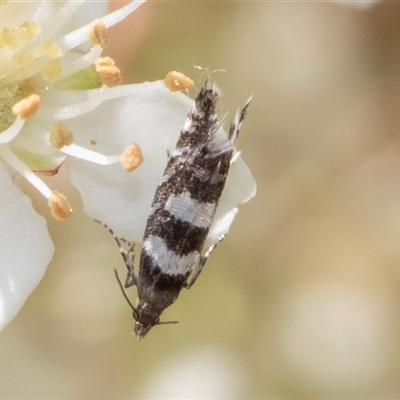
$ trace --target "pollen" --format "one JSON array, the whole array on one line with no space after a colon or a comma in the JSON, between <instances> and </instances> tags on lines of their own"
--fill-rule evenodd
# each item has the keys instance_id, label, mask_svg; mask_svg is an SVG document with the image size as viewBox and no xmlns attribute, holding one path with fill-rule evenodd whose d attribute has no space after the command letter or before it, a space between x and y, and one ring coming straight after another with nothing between
<instances>
[{"instance_id":1,"label":"pollen","mask_svg":"<svg viewBox=\"0 0 400 400\"><path fill-rule=\"evenodd\" d=\"M99 57L95 62L95 67L100 76L102 83L109 87L117 86L122 83L122 79L121 72L119 68L115 66L115 62L109 57Z\"/></svg>"},{"instance_id":2,"label":"pollen","mask_svg":"<svg viewBox=\"0 0 400 400\"><path fill-rule=\"evenodd\" d=\"M58 46L56 42L52 40L48 40L48 41L44 43L41 47L41 54L45 56L48 56L52 58L58 58L64 56L64 52L63 49Z\"/></svg>"},{"instance_id":3,"label":"pollen","mask_svg":"<svg viewBox=\"0 0 400 400\"><path fill-rule=\"evenodd\" d=\"M33 94L23 99L17 103L12 107L12 112L17 116L23 119L29 118L30 117L35 114L40 104L40 99L39 95L35 94Z\"/></svg>"},{"instance_id":4,"label":"pollen","mask_svg":"<svg viewBox=\"0 0 400 400\"><path fill-rule=\"evenodd\" d=\"M124 168L127 172L131 172L138 168L142 163L143 161L143 157L142 152L139 146L135 143L130 145L126 148L121 156L121 163Z\"/></svg>"},{"instance_id":5,"label":"pollen","mask_svg":"<svg viewBox=\"0 0 400 400\"><path fill-rule=\"evenodd\" d=\"M96 19L92 23L89 28L88 33L88 40L95 45L100 45L103 49L107 46L108 42L108 37L106 28L104 24L101 20Z\"/></svg>"},{"instance_id":6,"label":"pollen","mask_svg":"<svg viewBox=\"0 0 400 400\"><path fill-rule=\"evenodd\" d=\"M49 137L50 142L56 149L60 150L62 147L71 145L74 141L74 137L72 133L66 126L66 125L61 122L58 122L54 124L52 129L50 133L50 139Z\"/></svg>"},{"instance_id":7,"label":"pollen","mask_svg":"<svg viewBox=\"0 0 400 400\"><path fill-rule=\"evenodd\" d=\"M62 221L68 218L72 214L72 210L68 201L65 196L61 193L57 191L53 191L50 196L48 200L48 204L52 215L57 221Z\"/></svg>"},{"instance_id":8,"label":"pollen","mask_svg":"<svg viewBox=\"0 0 400 400\"><path fill-rule=\"evenodd\" d=\"M21 26L23 32L25 37L28 39L40 33L42 28L32 21L25 21Z\"/></svg>"},{"instance_id":9,"label":"pollen","mask_svg":"<svg viewBox=\"0 0 400 400\"><path fill-rule=\"evenodd\" d=\"M188 77L181 73L176 71L170 71L168 73L164 79L164 82L166 86L169 90L173 92L182 90L189 89L194 86L194 81Z\"/></svg>"},{"instance_id":10,"label":"pollen","mask_svg":"<svg viewBox=\"0 0 400 400\"><path fill-rule=\"evenodd\" d=\"M3 28L2 32L2 36L6 44L10 45L11 47L15 47L25 42L34 36L38 34L41 30L38 25L31 21L26 21L20 26L12 28Z\"/></svg>"},{"instance_id":11,"label":"pollen","mask_svg":"<svg viewBox=\"0 0 400 400\"><path fill-rule=\"evenodd\" d=\"M33 57L31 53L25 50L23 50L17 53L13 56L13 60L17 63L22 67L26 67L33 63Z\"/></svg>"},{"instance_id":12,"label":"pollen","mask_svg":"<svg viewBox=\"0 0 400 400\"><path fill-rule=\"evenodd\" d=\"M3 37L6 43L11 46L14 47L18 46L22 41L22 29L18 27L16 28L3 28Z\"/></svg>"},{"instance_id":13,"label":"pollen","mask_svg":"<svg viewBox=\"0 0 400 400\"><path fill-rule=\"evenodd\" d=\"M59 78L62 71L62 64L57 60L50 60L46 61L42 61L42 70L44 78L49 81L54 81L58 79Z\"/></svg>"}]
</instances>

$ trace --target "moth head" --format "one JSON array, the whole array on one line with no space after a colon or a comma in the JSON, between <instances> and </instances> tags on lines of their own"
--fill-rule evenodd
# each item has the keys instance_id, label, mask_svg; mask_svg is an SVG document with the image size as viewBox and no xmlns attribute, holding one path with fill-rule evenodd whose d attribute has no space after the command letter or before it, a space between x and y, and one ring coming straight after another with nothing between
<instances>
[{"instance_id":1,"label":"moth head","mask_svg":"<svg viewBox=\"0 0 400 400\"><path fill-rule=\"evenodd\" d=\"M124 297L132 310L132 315L135 321L135 324L133 328L133 331L138 338L140 339L144 338L151 328L156 325L165 324L177 323L177 321L172 321L160 322L159 319L161 312L149 303L141 302L139 301L138 307L134 307L127 295L116 270L114 270L118 282Z\"/></svg>"},{"instance_id":2,"label":"moth head","mask_svg":"<svg viewBox=\"0 0 400 400\"><path fill-rule=\"evenodd\" d=\"M151 305L152 304L139 302L138 306L133 312L133 316L136 322L135 323L133 330L136 336L141 339L145 336L152 327L159 324L159 320L160 312Z\"/></svg>"},{"instance_id":3,"label":"moth head","mask_svg":"<svg viewBox=\"0 0 400 400\"><path fill-rule=\"evenodd\" d=\"M139 302L138 306L133 313L133 316L136 322L135 323L133 330L136 336L140 339L144 338L151 328L156 325L167 324L175 324L179 321L160 321L159 319L161 312L158 308L154 307L152 304ZM135 312L137 313L135 317Z\"/></svg>"}]
</instances>

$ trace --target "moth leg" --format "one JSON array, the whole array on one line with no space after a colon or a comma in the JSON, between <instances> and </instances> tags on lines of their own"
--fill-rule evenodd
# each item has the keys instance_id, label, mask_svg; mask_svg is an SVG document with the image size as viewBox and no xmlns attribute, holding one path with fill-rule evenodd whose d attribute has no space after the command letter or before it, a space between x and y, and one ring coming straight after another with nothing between
<instances>
[{"instance_id":1,"label":"moth leg","mask_svg":"<svg viewBox=\"0 0 400 400\"><path fill-rule=\"evenodd\" d=\"M128 288L134 285L138 286L137 285L138 281L134 271L134 261L135 257L134 246L136 245L128 242L130 246L127 251L123 249L127 256L126 259L123 254L123 257L128 271L124 286L126 288ZM120 250L121 252L121 247Z\"/></svg>"},{"instance_id":2,"label":"moth leg","mask_svg":"<svg viewBox=\"0 0 400 400\"><path fill-rule=\"evenodd\" d=\"M210 246L204 256L201 256L199 261L195 268L191 277L190 281L185 283L184 287L188 289L192 288L191 287L195 282L199 276L208 259L219 243L224 239L226 235L222 235L217 241L217 242Z\"/></svg>"},{"instance_id":3,"label":"moth leg","mask_svg":"<svg viewBox=\"0 0 400 400\"><path fill-rule=\"evenodd\" d=\"M135 244L133 244L125 239L119 238L111 228L103 222L98 220L94 221L100 224L108 230L112 235L119 248L119 250L122 256L128 271L124 287L128 288L133 285L137 285L137 278L134 272L134 259L135 255L134 248ZM127 250L123 247L122 242L126 243L129 246Z\"/></svg>"}]
</instances>

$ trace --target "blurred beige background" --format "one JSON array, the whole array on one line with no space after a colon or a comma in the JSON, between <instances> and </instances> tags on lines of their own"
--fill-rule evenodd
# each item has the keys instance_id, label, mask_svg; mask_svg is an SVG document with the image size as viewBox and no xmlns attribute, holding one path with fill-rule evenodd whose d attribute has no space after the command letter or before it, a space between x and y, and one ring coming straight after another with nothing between
<instances>
[{"instance_id":1,"label":"blurred beige background","mask_svg":"<svg viewBox=\"0 0 400 400\"><path fill-rule=\"evenodd\" d=\"M164 320L179 320L180 324L160 326L139 343L130 333L134 321L114 279L113 267L123 273L125 268L111 235L83 214L75 189L63 190L74 202L74 217L62 224L48 219L50 232L57 251L45 277L14 321L0 334L0 398L400 398L400 390L400 106L400 3L386 2L367 7L331 2L148 2L114 32L108 52L124 70L125 83L160 79L170 70L178 70L195 79L198 88L204 78L194 65L227 71L210 73L225 93L221 102L231 117L253 92L254 96L238 145L258 184L258 196L242 207L228 237L212 256L198 282L164 313ZM43 215L49 214L41 200L34 204Z\"/></svg>"}]
</instances>

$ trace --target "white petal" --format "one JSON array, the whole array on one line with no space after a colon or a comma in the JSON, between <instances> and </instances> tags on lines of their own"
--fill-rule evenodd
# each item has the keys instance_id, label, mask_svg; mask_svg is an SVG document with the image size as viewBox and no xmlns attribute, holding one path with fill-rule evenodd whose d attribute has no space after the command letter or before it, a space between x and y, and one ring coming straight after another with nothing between
<instances>
[{"instance_id":1,"label":"white petal","mask_svg":"<svg viewBox=\"0 0 400 400\"><path fill-rule=\"evenodd\" d=\"M45 219L37 214L32 207L30 199L24 195L14 183L2 164L0 164L0 227L0 237L0 330L4 328L15 316L31 293L41 280L54 252L54 247L47 230Z\"/></svg>"},{"instance_id":2,"label":"white petal","mask_svg":"<svg viewBox=\"0 0 400 400\"><path fill-rule=\"evenodd\" d=\"M167 163L167 145L172 151L189 110L194 105L193 101L179 92L172 93L159 82L119 87L115 89L127 93L130 87L134 95L108 100L92 112L74 119L65 121L77 139L78 144L87 145L92 138L98 143L95 150L108 155L121 152L128 145L134 142L140 146L143 152L144 162L136 171L128 174L118 165L101 167L76 159L67 159L71 180L81 193L86 213L93 218L101 220L113 228L119 236L130 240L141 241L154 194L157 186L160 182ZM226 233L234 217L233 209L238 205L249 200L255 193L255 184L251 174L244 162L239 157L232 169L214 224L214 228L210 235L213 243L219 233ZM218 220L223 220L223 225L218 226Z\"/></svg>"},{"instance_id":3,"label":"white petal","mask_svg":"<svg viewBox=\"0 0 400 400\"><path fill-rule=\"evenodd\" d=\"M257 188L256 184L251 172L241 157L240 155L231 167L223 193L207 239L208 244L214 243L222 236L228 233L231 224L238 211L237 206L241 204L245 203L255 196ZM244 122L244 132L246 128L245 126L246 122Z\"/></svg>"}]
</instances>

